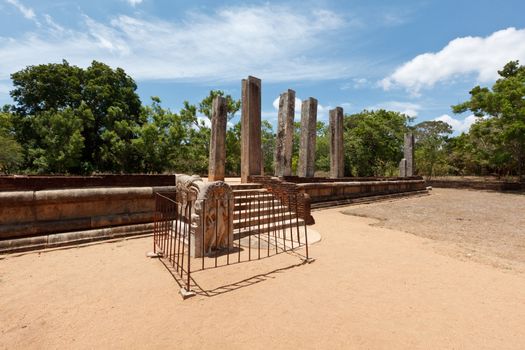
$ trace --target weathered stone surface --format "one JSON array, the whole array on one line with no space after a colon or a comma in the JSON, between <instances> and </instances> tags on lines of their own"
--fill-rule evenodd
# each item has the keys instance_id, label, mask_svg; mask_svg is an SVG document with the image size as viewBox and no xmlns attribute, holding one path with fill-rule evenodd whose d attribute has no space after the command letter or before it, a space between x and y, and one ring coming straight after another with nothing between
<instances>
[{"instance_id":1,"label":"weathered stone surface","mask_svg":"<svg viewBox=\"0 0 525 350\"><path fill-rule=\"evenodd\" d=\"M233 219L234 201L233 192L228 184L221 181L211 183L207 183L201 190L198 196L195 206L195 215L192 219L192 226L195 228L193 244L190 248L191 255L195 257L200 257L204 254L209 254L213 250L233 247Z\"/></svg>"},{"instance_id":2,"label":"weathered stone surface","mask_svg":"<svg viewBox=\"0 0 525 350\"><path fill-rule=\"evenodd\" d=\"M230 186L226 183L222 181L209 182L205 183L200 177L196 175L190 176L181 174L177 174L177 190L195 194L195 205L191 214L191 233L190 255L193 257L201 257L217 249L233 247L233 219L234 201L233 192Z\"/></svg>"},{"instance_id":3,"label":"weathered stone surface","mask_svg":"<svg viewBox=\"0 0 525 350\"><path fill-rule=\"evenodd\" d=\"M404 157L406 160L406 172L405 176L413 176L414 174L415 169L414 154L414 136L412 133L408 133L404 135Z\"/></svg>"},{"instance_id":4,"label":"weathered stone surface","mask_svg":"<svg viewBox=\"0 0 525 350\"><path fill-rule=\"evenodd\" d=\"M426 189L426 182L421 178L411 178L413 179L397 180L369 181L335 182L319 183L301 183L297 185L299 191L306 193L310 196L312 204L357 198L372 195L383 195L397 193L401 193L417 191L422 191Z\"/></svg>"},{"instance_id":5,"label":"weathered stone surface","mask_svg":"<svg viewBox=\"0 0 525 350\"><path fill-rule=\"evenodd\" d=\"M241 182L246 183L250 175L262 175L262 159L261 136L261 79L250 76L242 81L242 97L241 120Z\"/></svg>"},{"instance_id":6,"label":"weathered stone surface","mask_svg":"<svg viewBox=\"0 0 525 350\"><path fill-rule=\"evenodd\" d=\"M223 181L225 177L225 166L226 150L225 146L226 136L227 114L227 107L226 98L217 95L212 102L211 123L210 153L209 156L209 164L208 181Z\"/></svg>"},{"instance_id":7,"label":"weathered stone surface","mask_svg":"<svg viewBox=\"0 0 525 350\"><path fill-rule=\"evenodd\" d=\"M279 102L278 123L277 129L275 151L274 166L275 170L274 174L279 177L292 175L291 163L292 161L293 134L294 128L295 98L295 91L289 89L288 91L281 94Z\"/></svg>"},{"instance_id":8,"label":"weathered stone surface","mask_svg":"<svg viewBox=\"0 0 525 350\"><path fill-rule=\"evenodd\" d=\"M311 97L302 102L301 117L301 134L299 154L298 176L303 177L313 177L315 172L315 158L316 136L317 110L317 100Z\"/></svg>"},{"instance_id":9,"label":"weathered stone surface","mask_svg":"<svg viewBox=\"0 0 525 350\"><path fill-rule=\"evenodd\" d=\"M0 239L12 239L29 236L61 233L71 231L81 231L121 225L128 225L139 224L152 221L155 207L154 193L158 191L174 190L174 186L157 188L153 187L104 188L70 189L35 191L2 192L0 196Z\"/></svg>"},{"instance_id":10,"label":"weathered stone surface","mask_svg":"<svg viewBox=\"0 0 525 350\"><path fill-rule=\"evenodd\" d=\"M407 162L405 158L402 158L399 164L399 175L400 177L404 177L408 176L406 174L407 166Z\"/></svg>"},{"instance_id":11,"label":"weathered stone surface","mask_svg":"<svg viewBox=\"0 0 525 350\"><path fill-rule=\"evenodd\" d=\"M343 132L343 110L340 106L334 109L329 111L330 142L330 178L340 178L344 176L344 165Z\"/></svg>"}]
</instances>

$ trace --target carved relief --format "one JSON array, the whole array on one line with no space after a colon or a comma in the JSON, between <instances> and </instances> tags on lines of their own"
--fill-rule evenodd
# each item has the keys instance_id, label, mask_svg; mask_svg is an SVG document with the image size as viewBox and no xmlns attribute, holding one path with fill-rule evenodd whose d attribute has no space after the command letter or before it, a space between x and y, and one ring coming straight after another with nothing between
<instances>
[{"instance_id":1,"label":"carved relief","mask_svg":"<svg viewBox=\"0 0 525 350\"><path fill-rule=\"evenodd\" d=\"M226 248L233 245L233 194L230 187L225 183L220 181L206 184L200 191L195 207L197 216L199 222L197 235L202 237L196 237L197 241L204 240L200 246L201 251L196 251L197 255L201 255L204 246L204 253L207 254L216 249Z\"/></svg>"}]
</instances>

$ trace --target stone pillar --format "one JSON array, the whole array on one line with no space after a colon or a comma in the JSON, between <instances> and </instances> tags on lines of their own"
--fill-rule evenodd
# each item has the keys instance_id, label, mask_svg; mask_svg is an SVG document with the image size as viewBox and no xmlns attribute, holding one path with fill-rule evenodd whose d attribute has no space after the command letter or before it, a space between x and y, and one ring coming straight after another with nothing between
<instances>
[{"instance_id":1,"label":"stone pillar","mask_svg":"<svg viewBox=\"0 0 525 350\"><path fill-rule=\"evenodd\" d=\"M274 175L279 177L292 175L292 171L291 167L292 157L293 137L294 127L295 99L295 91L289 89L288 91L281 94L279 101L278 122L276 138L274 162Z\"/></svg>"},{"instance_id":2,"label":"stone pillar","mask_svg":"<svg viewBox=\"0 0 525 350\"><path fill-rule=\"evenodd\" d=\"M404 135L404 159L406 159L406 171L405 176L409 177L414 175L415 168L414 157L414 137L413 133L408 133Z\"/></svg>"},{"instance_id":3,"label":"stone pillar","mask_svg":"<svg viewBox=\"0 0 525 350\"><path fill-rule=\"evenodd\" d=\"M344 175L344 161L343 138L343 110L341 107L337 107L334 109L329 111L330 142L330 178L342 178Z\"/></svg>"},{"instance_id":4,"label":"stone pillar","mask_svg":"<svg viewBox=\"0 0 525 350\"><path fill-rule=\"evenodd\" d=\"M404 158L400 160L399 167L399 176L402 177L406 177L407 163L406 159Z\"/></svg>"},{"instance_id":5,"label":"stone pillar","mask_svg":"<svg viewBox=\"0 0 525 350\"><path fill-rule=\"evenodd\" d=\"M316 137L317 109L317 100L311 97L302 102L301 115L301 133L299 155L298 176L303 177L313 177L315 172L315 159Z\"/></svg>"},{"instance_id":6,"label":"stone pillar","mask_svg":"<svg viewBox=\"0 0 525 350\"><path fill-rule=\"evenodd\" d=\"M226 150L225 145L226 137L227 115L227 107L226 98L217 95L213 100L211 114L211 135L209 149L210 147L209 160L209 166L208 181L223 181L225 177L225 166Z\"/></svg>"},{"instance_id":7,"label":"stone pillar","mask_svg":"<svg viewBox=\"0 0 525 350\"><path fill-rule=\"evenodd\" d=\"M261 136L261 79L250 76L242 81L242 98L241 121L241 182L246 183L250 175L262 175L262 159Z\"/></svg>"}]
</instances>

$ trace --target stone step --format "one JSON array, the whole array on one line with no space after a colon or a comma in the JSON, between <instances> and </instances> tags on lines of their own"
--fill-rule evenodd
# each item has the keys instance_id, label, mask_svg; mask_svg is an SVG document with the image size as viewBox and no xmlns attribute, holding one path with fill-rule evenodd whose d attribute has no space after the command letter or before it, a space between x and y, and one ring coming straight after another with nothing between
<instances>
[{"instance_id":1,"label":"stone step","mask_svg":"<svg viewBox=\"0 0 525 350\"><path fill-rule=\"evenodd\" d=\"M233 193L235 197L239 197L252 195L271 194L266 190L268 189L260 188L254 188L252 189L241 189L233 190Z\"/></svg>"},{"instance_id":2,"label":"stone step","mask_svg":"<svg viewBox=\"0 0 525 350\"><path fill-rule=\"evenodd\" d=\"M256 209L260 205L261 208L271 208L272 206L277 207L282 205L280 201L276 199L272 200L272 198L268 198L266 199L262 199L259 201L249 201L235 202L234 211L247 210L251 210Z\"/></svg>"},{"instance_id":3,"label":"stone step","mask_svg":"<svg viewBox=\"0 0 525 350\"><path fill-rule=\"evenodd\" d=\"M260 184L256 183L246 183L242 184L230 184L230 186L233 191L242 190L258 189L262 189L264 187Z\"/></svg>"},{"instance_id":4,"label":"stone step","mask_svg":"<svg viewBox=\"0 0 525 350\"><path fill-rule=\"evenodd\" d=\"M260 194L253 196L247 195L249 196L238 196L234 197L235 204L248 203L256 203L260 201L271 201L274 197L274 196L270 194L266 194L262 193L264 194ZM274 200L277 202L277 199Z\"/></svg>"},{"instance_id":5,"label":"stone step","mask_svg":"<svg viewBox=\"0 0 525 350\"><path fill-rule=\"evenodd\" d=\"M235 219L233 221L234 229L242 228L247 227L257 227L260 225L272 223L276 223L288 221L292 218L292 221L296 222L295 221L296 214L288 211L284 211L275 215L260 215L262 216L257 215L250 217Z\"/></svg>"},{"instance_id":6,"label":"stone step","mask_svg":"<svg viewBox=\"0 0 525 350\"><path fill-rule=\"evenodd\" d=\"M275 222L263 223L259 225L253 226L241 227L234 230L234 239L238 239L239 237L243 237L249 235L267 234L270 233L270 235L277 234L278 237L282 237L285 233L284 230L287 230L286 234L289 235L291 227L293 235L296 230L298 224L300 229L304 227L304 220L300 219L296 220L293 220L287 220Z\"/></svg>"},{"instance_id":7,"label":"stone step","mask_svg":"<svg viewBox=\"0 0 525 350\"><path fill-rule=\"evenodd\" d=\"M259 208L255 204L251 208L248 206L242 209L238 208L235 208L234 213L234 220L249 218L261 215L268 215L273 212L277 213L281 213L287 211L287 206L277 205L271 208L271 202L269 206L263 206L263 205Z\"/></svg>"}]
</instances>

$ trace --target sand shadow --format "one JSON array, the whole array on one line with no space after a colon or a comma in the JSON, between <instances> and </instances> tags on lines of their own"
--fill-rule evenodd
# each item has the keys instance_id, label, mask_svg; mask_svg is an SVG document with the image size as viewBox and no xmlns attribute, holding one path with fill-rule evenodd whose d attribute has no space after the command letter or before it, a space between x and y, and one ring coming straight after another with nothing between
<instances>
[{"instance_id":1,"label":"sand shadow","mask_svg":"<svg viewBox=\"0 0 525 350\"><path fill-rule=\"evenodd\" d=\"M224 285L209 289L203 288L194 278L195 273L193 271L190 275L190 290L197 295L207 297L212 297L255 285L270 279L276 278L277 275L289 270L296 268L315 261L314 259L306 259L306 256L293 251L287 251L286 254L299 258L300 262L249 277L235 282L224 284ZM183 279L177 269L165 259L159 259L171 275L181 289L185 289L187 285L187 274ZM226 266L238 265L258 261L256 260L233 263ZM208 268L207 270L224 268L224 265L213 268Z\"/></svg>"}]
</instances>

